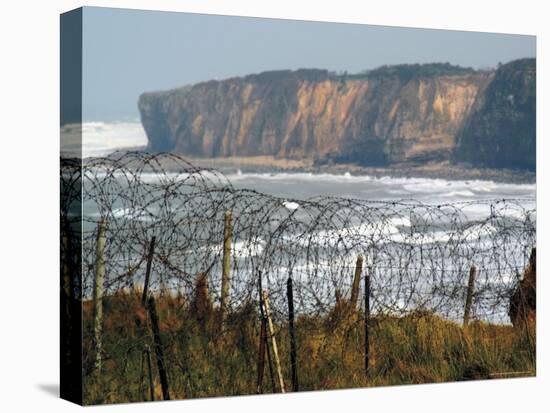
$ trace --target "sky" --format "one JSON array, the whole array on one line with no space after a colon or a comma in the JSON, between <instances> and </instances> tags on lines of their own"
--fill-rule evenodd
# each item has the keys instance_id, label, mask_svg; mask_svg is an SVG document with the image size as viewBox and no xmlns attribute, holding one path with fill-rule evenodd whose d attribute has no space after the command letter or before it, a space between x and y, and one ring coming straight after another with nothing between
<instances>
[{"instance_id":1,"label":"sky","mask_svg":"<svg viewBox=\"0 0 550 413\"><path fill-rule=\"evenodd\" d=\"M517 58L536 56L536 36L395 27L243 17L86 7L83 16L83 121L138 120L137 100L140 94L147 91L163 90L213 79L221 79L269 70L309 68L320 68L332 71L353 73L389 64L443 62L477 68L490 68Z\"/></svg>"}]
</instances>

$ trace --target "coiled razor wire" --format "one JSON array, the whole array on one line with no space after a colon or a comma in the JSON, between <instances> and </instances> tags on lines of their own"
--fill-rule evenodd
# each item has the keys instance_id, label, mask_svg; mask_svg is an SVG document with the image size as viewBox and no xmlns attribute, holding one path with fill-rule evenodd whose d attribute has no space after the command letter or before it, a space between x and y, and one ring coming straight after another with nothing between
<instances>
[{"instance_id":1,"label":"coiled razor wire","mask_svg":"<svg viewBox=\"0 0 550 413\"><path fill-rule=\"evenodd\" d=\"M197 274L208 270L208 282L215 301L219 299L219 289L225 212L231 210L233 219L231 267L231 307L257 296L257 273L262 273L275 312L284 313L286 306L286 279L293 277L298 313L319 314L334 306L335 296L349 296L356 257L362 255L371 271L372 311L400 314L420 308L434 311L450 318L458 318L462 309L470 265L477 267L475 316L488 321L505 311L506 304L525 268L536 237L536 209L525 209L534 199L488 200L432 205L411 201L382 202L319 196L305 200L284 199L252 190L234 189L226 177L215 170L196 167L177 155L169 154L152 155L129 153L63 167L63 180L79 182L73 174L81 174L82 192L74 191L73 185L62 185L75 193L61 199L83 197L83 297L91 297L98 222L103 219L107 224L106 269L106 290L111 293L143 283L147 249L152 237L157 237L150 290L165 289L191 295Z\"/></svg>"}]
</instances>

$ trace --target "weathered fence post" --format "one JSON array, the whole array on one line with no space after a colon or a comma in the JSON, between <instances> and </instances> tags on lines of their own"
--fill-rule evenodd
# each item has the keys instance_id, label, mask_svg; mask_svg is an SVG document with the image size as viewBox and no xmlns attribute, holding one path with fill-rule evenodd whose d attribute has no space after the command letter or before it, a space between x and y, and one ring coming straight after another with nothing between
<instances>
[{"instance_id":1,"label":"weathered fence post","mask_svg":"<svg viewBox=\"0 0 550 413\"><path fill-rule=\"evenodd\" d=\"M472 305L474 288L476 273L476 268L473 264L470 268L466 299L465 306L463 322L463 326L467 328L470 318L470 314Z\"/></svg>"},{"instance_id":2,"label":"weathered fence post","mask_svg":"<svg viewBox=\"0 0 550 413\"><path fill-rule=\"evenodd\" d=\"M266 323L263 309L262 288L262 279L261 270L258 273L258 287L259 297L260 317L261 325L260 332L259 351L258 355L257 380L257 394L263 393L263 380L265 365L266 341L267 338L266 333Z\"/></svg>"},{"instance_id":3,"label":"weathered fence post","mask_svg":"<svg viewBox=\"0 0 550 413\"><path fill-rule=\"evenodd\" d=\"M162 391L164 400L168 400L170 399L166 369L165 370L164 352L160 334L159 324L158 317L156 310L155 301L153 297L149 297L147 302L147 306L149 313L153 335L154 345L159 373L161 384Z\"/></svg>"},{"instance_id":4,"label":"weathered fence post","mask_svg":"<svg viewBox=\"0 0 550 413\"><path fill-rule=\"evenodd\" d=\"M144 386L143 380L144 381L145 355L145 351L142 351L141 354L140 370L139 389L141 393L143 402L144 401L146 401L146 398Z\"/></svg>"},{"instance_id":5,"label":"weathered fence post","mask_svg":"<svg viewBox=\"0 0 550 413\"><path fill-rule=\"evenodd\" d=\"M231 251L232 229L232 213L229 209L224 216L224 231L223 252L222 275L221 295L220 304L220 318L223 326L228 305L230 282Z\"/></svg>"},{"instance_id":6,"label":"weathered fence post","mask_svg":"<svg viewBox=\"0 0 550 413\"><path fill-rule=\"evenodd\" d=\"M156 237L154 236L150 240L148 255L147 260L145 277L144 282L144 287L142 297L142 304L145 305L146 303L149 285L151 271L156 241Z\"/></svg>"},{"instance_id":7,"label":"weathered fence post","mask_svg":"<svg viewBox=\"0 0 550 413\"><path fill-rule=\"evenodd\" d=\"M353 281L351 294L350 301L350 308L354 310L357 308L357 301L359 296L359 292L360 282L363 264L363 257L360 255L358 255L356 262L354 277Z\"/></svg>"},{"instance_id":8,"label":"weathered fence post","mask_svg":"<svg viewBox=\"0 0 550 413\"><path fill-rule=\"evenodd\" d=\"M152 369L151 356L150 349L148 345L146 345L145 349L146 359L148 370L148 376L150 395L150 400L153 401L155 400L154 391L154 387Z\"/></svg>"},{"instance_id":9,"label":"weathered fence post","mask_svg":"<svg viewBox=\"0 0 550 413\"><path fill-rule=\"evenodd\" d=\"M265 365L266 340L266 324L264 319L262 315L260 333L259 351L258 355L257 386L257 394L263 393L263 380Z\"/></svg>"},{"instance_id":10,"label":"weathered fence post","mask_svg":"<svg viewBox=\"0 0 550 413\"><path fill-rule=\"evenodd\" d=\"M272 393L276 393L277 389L276 387L276 383L273 366L273 362L271 356L271 351L269 347L267 333L267 320L265 320L265 326L266 330L265 339L265 346L268 364L269 370L270 380L272 389Z\"/></svg>"},{"instance_id":11,"label":"weathered fence post","mask_svg":"<svg viewBox=\"0 0 550 413\"><path fill-rule=\"evenodd\" d=\"M150 353L150 349L147 344L142 352L140 374L140 389L142 396L143 401L147 401L146 392L144 388L144 376L145 364L147 364L147 373L150 398L151 401L154 401L154 388L153 381L151 360Z\"/></svg>"},{"instance_id":12,"label":"weathered fence post","mask_svg":"<svg viewBox=\"0 0 550 413\"><path fill-rule=\"evenodd\" d=\"M258 273L258 283L259 301L261 322L258 365L257 392L262 394L263 390L263 379L265 368L265 354L267 358L272 388L272 392L275 393L276 389L272 363L267 338L267 320L265 314L263 303L263 298L262 294L263 290L262 285L262 275L260 270Z\"/></svg>"},{"instance_id":13,"label":"weathered fence post","mask_svg":"<svg viewBox=\"0 0 550 413\"><path fill-rule=\"evenodd\" d=\"M294 314L293 291L293 284L292 279L289 275L287 282L287 291L288 307L289 311L288 315L289 319L290 352L291 371L292 379L292 387L294 392L298 392L299 390L296 356L296 340L295 335Z\"/></svg>"},{"instance_id":14,"label":"weathered fence post","mask_svg":"<svg viewBox=\"0 0 550 413\"><path fill-rule=\"evenodd\" d=\"M370 281L370 276L373 269L372 265L369 265L365 275L365 286L364 291L365 309L365 318L364 322L365 334L365 376L368 376L370 351L369 334L370 308L370 292L371 288Z\"/></svg>"},{"instance_id":15,"label":"weathered fence post","mask_svg":"<svg viewBox=\"0 0 550 413\"><path fill-rule=\"evenodd\" d=\"M156 237L152 236L149 246L143 290L141 302L143 306L145 306L148 311L151 322L159 372L163 394L165 400L168 393L168 387L166 375L164 369L164 358L162 346L160 339L160 333L158 325L158 319L154 303L154 299L151 297L152 302L147 300L149 286L156 241ZM148 370L148 376L150 395L150 400L155 401L151 358L151 354L149 345L145 345L144 352L146 359ZM140 326L140 332L143 332L143 326Z\"/></svg>"},{"instance_id":16,"label":"weathered fence post","mask_svg":"<svg viewBox=\"0 0 550 413\"><path fill-rule=\"evenodd\" d=\"M96 244L95 269L94 288L93 301L94 299L94 339L96 351L95 360L95 365L99 371L101 371L102 363L102 335L103 313L103 303L105 272L105 256L106 234L106 223L104 219L101 219L98 225Z\"/></svg>"},{"instance_id":17,"label":"weathered fence post","mask_svg":"<svg viewBox=\"0 0 550 413\"><path fill-rule=\"evenodd\" d=\"M263 294L263 302L265 313L267 320L267 324L271 341L271 343L277 376L281 393L285 393L284 384L281 368L280 361L275 336L274 329L270 313L270 309L268 296L266 291L264 289Z\"/></svg>"}]
</instances>

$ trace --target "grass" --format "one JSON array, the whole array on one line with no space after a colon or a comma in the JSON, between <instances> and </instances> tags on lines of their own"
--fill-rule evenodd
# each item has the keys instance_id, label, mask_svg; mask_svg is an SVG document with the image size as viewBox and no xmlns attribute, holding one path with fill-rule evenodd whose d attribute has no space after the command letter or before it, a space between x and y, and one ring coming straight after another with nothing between
<instances>
[{"instance_id":1,"label":"grass","mask_svg":"<svg viewBox=\"0 0 550 413\"><path fill-rule=\"evenodd\" d=\"M364 327L363 314L338 306L325 316L300 316L296 317L297 361L300 390L316 390L484 379L512 376L530 376L535 374L535 333L533 329L516 330L511 326L473 322L466 328L428 312L421 311L401 317L377 316L370 319L370 365L366 377L364 367ZM189 301L183 297L166 294L156 298L171 399L256 394L259 333L259 320L256 303L247 303L227 314L224 330L220 333L219 311L212 304L208 296L203 293ZM153 348L147 314L140 302L140 293L120 292L104 299L103 347L104 359L101 372L94 368L93 323L93 307L90 302L84 303L85 404L132 402L149 400L146 363L142 364L143 349L147 345ZM275 322L276 336L286 388L291 388L288 326L283 319ZM151 353L155 399L162 398L155 353ZM273 392L267 364L264 379L264 393Z\"/></svg>"}]
</instances>

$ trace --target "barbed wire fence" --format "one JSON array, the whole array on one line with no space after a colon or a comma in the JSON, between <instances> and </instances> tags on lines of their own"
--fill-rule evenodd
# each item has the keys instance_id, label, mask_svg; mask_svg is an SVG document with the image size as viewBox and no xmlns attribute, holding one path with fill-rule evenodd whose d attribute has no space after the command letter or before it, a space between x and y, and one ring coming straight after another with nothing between
<instances>
[{"instance_id":1,"label":"barbed wire fence","mask_svg":"<svg viewBox=\"0 0 550 413\"><path fill-rule=\"evenodd\" d=\"M272 391L284 391L284 377L291 377L292 390L298 390L297 358L304 357L297 343L303 334L316 335L322 327L313 320L330 320L331 329L344 325L352 334L350 340L363 341L366 371L369 363L369 319L384 317L401 317L425 311L466 325L473 320L502 324L509 322L508 311L510 297L517 288L536 242L536 211L532 199L504 199L429 205L410 200L383 202L323 196L306 199L286 199L246 189L235 189L224 175L212 169L200 168L173 154L124 153L81 162L62 161L62 222L81 222L82 279L79 287L84 310L83 342L85 347L84 376L87 383L97 383L97 372L107 368L117 376L118 387L103 383L104 401L123 392L127 400L155 399L152 365L157 367L163 398L170 398L170 390L179 389L175 394L209 395L198 372L189 367L195 362L183 349L192 347L192 333L197 327L208 340L202 347L214 365L219 355L214 348L233 342L260 353L257 361L243 356L241 363L253 386L240 391L265 391L263 381L265 364L270 368ZM276 343L290 354L291 364L281 362ZM75 254L62 242L62 262ZM195 318L193 325L181 315L182 308ZM74 203L83 205L81 215L71 213ZM127 373L133 369L141 372L138 379Z\"/></svg>"}]
</instances>

